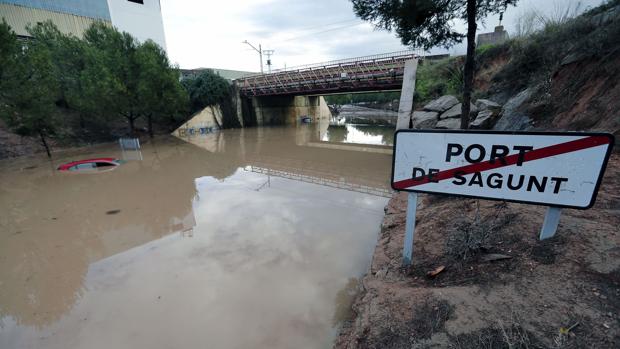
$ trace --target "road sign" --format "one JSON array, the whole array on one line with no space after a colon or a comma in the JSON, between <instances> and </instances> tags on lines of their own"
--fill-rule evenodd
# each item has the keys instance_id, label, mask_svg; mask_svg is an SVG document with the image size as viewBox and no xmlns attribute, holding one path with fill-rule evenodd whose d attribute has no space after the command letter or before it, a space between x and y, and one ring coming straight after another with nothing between
<instances>
[{"instance_id":1,"label":"road sign","mask_svg":"<svg viewBox=\"0 0 620 349\"><path fill-rule=\"evenodd\" d=\"M613 135L602 133L561 132L506 132L443 130L400 130L395 133L392 170L392 189L410 192L409 203L416 203L415 193L432 193L545 205L550 206L540 236L541 240L553 236L559 222L560 208L586 209L593 206L614 142ZM410 264L412 253L413 235L415 216L415 207L408 208L404 254L404 264Z\"/></svg>"},{"instance_id":2,"label":"road sign","mask_svg":"<svg viewBox=\"0 0 620 349\"><path fill-rule=\"evenodd\" d=\"M443 130L401 130L396 133L394 144L392 186L395 190L456 195L571 208L586 209L593 205L614 141L613 135L597 133L480 132Z\"/></svg>"}]
</instances>

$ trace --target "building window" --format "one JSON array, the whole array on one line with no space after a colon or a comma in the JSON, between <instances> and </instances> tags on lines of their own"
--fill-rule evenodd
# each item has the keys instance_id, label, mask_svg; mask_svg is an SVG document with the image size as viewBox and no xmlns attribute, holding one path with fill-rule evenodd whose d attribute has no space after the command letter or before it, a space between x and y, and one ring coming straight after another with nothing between
<instances>
[{"instance_id":1,"label":"building window","mask_svg":"<svg viewBox=\"0 0 620 349\"><path fill-rule=\"evenodd\" d=\"M144 1L142 0L129 0L127 1L140 4L144 4Z\"/></svg>"}]
</instances>

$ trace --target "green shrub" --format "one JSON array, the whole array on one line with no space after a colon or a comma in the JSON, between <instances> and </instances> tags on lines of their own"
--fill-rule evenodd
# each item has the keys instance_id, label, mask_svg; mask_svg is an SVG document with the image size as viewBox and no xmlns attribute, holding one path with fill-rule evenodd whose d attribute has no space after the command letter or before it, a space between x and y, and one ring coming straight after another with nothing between
<instances>
[{"instance_id":1,"label":"green shrub","mask_svg":"<svg viewBox=\"0 0 620 349\"><path fill-rule=\"evenodd\" d=\"M446 94L458 96L462 95L463 77L463 57L450 57L438 61L426 60L418 67L416 83L416 91L415 96L416 104L420 105Z\"/></svg>"}]
</instances>

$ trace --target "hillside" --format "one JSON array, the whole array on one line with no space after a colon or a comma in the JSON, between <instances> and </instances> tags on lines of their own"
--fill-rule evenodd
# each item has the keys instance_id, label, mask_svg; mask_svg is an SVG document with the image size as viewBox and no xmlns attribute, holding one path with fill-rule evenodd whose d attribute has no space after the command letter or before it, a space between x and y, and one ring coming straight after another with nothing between
<instances>
[{"instance_id":1,"label":"hillside","mask_svg":"<svg viewBox=\"0 0 620 349\"><path fill-rule=\"evenodd\" d=\"M620 130L620 84L620 39L620 1L616 0L563 23L549 23L541 30L529 36L513 38L500 45L477 48L477 66L474 99L488 99L505 106L510 100L518 102L516 110L527 120L533 130L594 130L610 132L617 135ZM438 62L425 62L419 67L416 89L416 109L420 109L430 101L446 94L459 97L461 92L463 57L452 57Z\"/></svg>"}]
</instances>

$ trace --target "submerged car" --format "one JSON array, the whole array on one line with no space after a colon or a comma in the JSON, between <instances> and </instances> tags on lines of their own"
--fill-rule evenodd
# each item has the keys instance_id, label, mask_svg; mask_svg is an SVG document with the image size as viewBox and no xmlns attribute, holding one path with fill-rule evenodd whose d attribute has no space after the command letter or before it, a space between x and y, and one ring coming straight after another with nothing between
<instances>
[{"instance_id":1,"label":"submerged car","mask_svg":"<svg viewBox=\"0 0 620 349\"><path fill-rule=\"evenodd\" d=\"M105 170L110 170L114 169L121 164L120 160L113 158L95 158L93 159L86 159L82 160L74 161L60 165L58 168L59 171L73 171L92 170L96 170L100 171Z\"/></svg>"}]
</instances>

